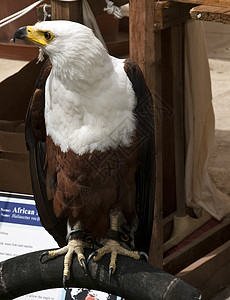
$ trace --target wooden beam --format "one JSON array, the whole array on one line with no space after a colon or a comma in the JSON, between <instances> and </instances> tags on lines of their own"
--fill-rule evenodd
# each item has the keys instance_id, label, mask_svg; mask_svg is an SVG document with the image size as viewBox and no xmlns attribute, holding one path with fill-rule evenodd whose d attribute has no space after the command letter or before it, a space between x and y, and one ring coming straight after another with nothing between
<instances>
[{"instance_id":1,"label":"wooden beam","mask_svg":"<svg viewBox=\"0 0 230 300\"><path fill-rule=\"evenodd\" d=\"M168 256L164 260L164 270L172 274L175 274L208 253L221 245L230 239L230 221L224 221L210 230L204 233L199 237L187 245Z\"/></svg>"},{"instance_id":2,"label":"wooden beam","mask_svg":"<svg viewBox=\"0 0 230 300\"><path fill-rule=\"evenodd\" d=\"M174 109L173 98L174 80L172 72L172 66L173 62L172 55L172 41L171 28L169 27L161 31L161 72L162 88L161 92L162 112L162 170L163 173L162 176L163 203L163 207L164 217L172 213L176 210L175 168L174 135L174 129L173 131L174 123Z\"/></svg>"},{"instance_id":3,"label":"wooden beam","mask_svg":"<svg viewBox=\"0 0 230 300\"><path fill-rule=\"evenodd\" d=\"M202 292L204 299L209 299L215 295L219 291L224 287L230 284L230 275L229 277L230 269L230 241L227 242L200 259L181 271L175 276L197 288Z\"/></svg>"},{"instance_id":4,"label":"wooden beam","mask_svg":"<svg viewBox=\"0 0 230 300\"><path fill-rule=\"evenodd\" d=\"M209 21L220 22L226 24L230 24L230 7L228 8L213 6L199 5L200 6L193 7L190 12L191 18L195 20Z\"/></svg>"},{"instance_id":5,"label":"wooden beam","mask_svg":"<svg viewBox=\"0 0 230 300\"><path fill-rule=\"evenodd\" d=\"M162 30L169 27L173 26L178 25L185 22L189 19L191 18L189 13L191 9L194 5L193 4L181 3L177 3L170 1L157 1L159 2L155 2L155 15L154 22L155 30Z\"/></svg>"},{"instance_id":6,"label":"wooden beam","mask_svg":"<svg viewBox=\"0 0 230 300\"><path fill-rule=\"evenodd\" d=\"M230 1L228 0L171 0L174 2L184 3L188 3L197 5L198 4L214 6L225 7L230 7Z\"/></svg>"},{"instance_id":7,"label":"wooden beam","mask_svg":"<svg viewBox=\"0 0 230 300\"><path fill-rule=\"evenodd\" d=\"M156 144L156 165L156 191L155 200L154 221L149 258L149 262L155 266L162 267L162 255L163 235L162 216L163 218L162 205L162 123L160 111L161 109L161 73L160 69L161 49L161 37L160 32L154 33L155 0L150 1L148 0L130 0L130 14L129 18L130 36L130 57L138 63L142 70L153 97L155 109Z\"/></svg>"},{"instance_id":8,"label":"wooden beam","mask_svg":"<svg viewBox=\"0 0 230 300\"><path fill-rule=\"evenodd\" d=\"M81 0L70 2L61 1L57 0L51 0L52 20L65 20L76 21L82 23L83 16L82 15L82 2Z\"/></svg>"},{"instance_id":9,"label":"wooden beam","mask_svg":"<svg viewBox=\"0 0 230 300\"><path fill-rule=\"evenodd\" d=\"M150 88L154 93L154 83L153 79L154 75L155 55L155 42L153 13L154 13L154 5L155 1L141 0L130 0L130 18L129 22L130 30L130 56L138 63L141 68L147 82Z\"/></svg>"},{"instance_id":10,"label":"wooden beam","mask_svg":"<svg viewBox=\"0 0 230 300\"><path fill-rule=\"evenodd\" d=\"M35 59L37 56L38 58L38 47L34 46L19 44L0 43L0 57L2 58L11 59L15 59L29 61Z\"/></svg>"}]
</instances>

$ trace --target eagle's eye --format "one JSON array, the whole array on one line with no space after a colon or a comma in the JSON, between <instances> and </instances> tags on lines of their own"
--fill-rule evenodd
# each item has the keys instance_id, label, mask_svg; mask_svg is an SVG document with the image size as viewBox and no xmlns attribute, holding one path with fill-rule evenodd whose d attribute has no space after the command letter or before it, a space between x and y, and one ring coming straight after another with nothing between
<instances>
[{"instance_id":1,"label":"eagle's eye","mask_svg":"<svg viewBox=\"0 0 230 300\"><path fill-rule=\"evenodd\" d=\"M51 35L50 32L44 32L44 36L46 40L50 40L51 39Z\"/></svg>"}]
</instances>

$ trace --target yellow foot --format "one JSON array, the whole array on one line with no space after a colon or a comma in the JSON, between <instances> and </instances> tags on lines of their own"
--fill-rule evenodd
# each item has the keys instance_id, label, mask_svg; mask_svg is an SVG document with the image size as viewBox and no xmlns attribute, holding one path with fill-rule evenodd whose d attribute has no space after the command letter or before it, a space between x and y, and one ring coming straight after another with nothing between
<instances>
[{"instance_id":1,"label":"yellow foot","mask_svg":"<svg viewBox=\"0 0 230 300\"><path fill-rule=\"evenodd\" d=\"M77 255L78 259L80 265L87 274L85 255L84 257L84 248L86 248L88 244L79 239L73 239L68 242L68 245L64 247L57 250L55 250L47 251L41 254L40 260L43 264L49 260L61 255L65 255L64 262L63 278L63 282L64 288L66 282L70 277L70 269L72 262L72 258L74 253Z\"/></svg>"},{"instance_id":2,"label":"yellow foot","mask_svg":"<svg viewBox=\"0 0 230 300\"><path fill-rule=\"evenodd\" d=\"M106 243L103 247L96 250L96 252L93 252L88 259L88 261L94 256L93 258L95 262L96 261L100 260L105 254L111 253L111 257L109 267L109 279L111 279L111 275L115 273L116 267L117 255L121 255L126 256L139 260L141 256L142 253L140 253L137 251L132 251L128 250L120 245L120 243L114 240L108 239Z\"/></svg>"}]
</instances>

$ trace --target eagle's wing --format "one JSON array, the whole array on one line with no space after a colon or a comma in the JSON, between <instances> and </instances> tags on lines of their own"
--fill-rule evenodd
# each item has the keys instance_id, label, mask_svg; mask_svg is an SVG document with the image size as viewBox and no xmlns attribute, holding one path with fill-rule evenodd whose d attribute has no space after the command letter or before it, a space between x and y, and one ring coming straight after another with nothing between
<instances>
[{"instance_id":1,"label":"eagle's wing","mask_svg":"<svg viewBox=\"0 0 230 300\"><path fill-rule=\"evenodd\" d=\"M45 84L51 70L51 64L48 59L43 66L38 77L28 108L26 119L26 142L29 152L29 156L31 176L32 185L36 204L41 221L42 224L47 231L52 235L59 245L61 247L66 244L67 220L64 218L57 218L53 211L53 203L52 199L47 200L46 183L46 133L44 116L45 98Z\"/></svg>"},{"instance_id":2,"label":"eagle's wing","mask_svg":"<svg viewBox=\"0 0 230 300\"><path fill-rule=\"evenodd\" d=\"M148 254L150 244L152 229L154 209L155 183L155 133L154 126L153 103L150 91L147 86L143 75L138 65L132 59L127 59L125 62L125 71L132 84L136 97L137 103L134 111L137 121L139 156L138 158L139 164L136 176L137 211L139 222L135 237L135 248L144 251Z\"/></svg>"}]
</instances>

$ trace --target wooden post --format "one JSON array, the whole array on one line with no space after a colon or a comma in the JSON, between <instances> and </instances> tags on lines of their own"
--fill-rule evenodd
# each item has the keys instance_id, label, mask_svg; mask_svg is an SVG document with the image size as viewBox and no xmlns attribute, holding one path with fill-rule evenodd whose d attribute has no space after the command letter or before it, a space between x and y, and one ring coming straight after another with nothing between
<instances>
[{"instance_id":1,"label":"wooden post","mask_svg":"<svg viewBox=\"0 0 230 300\"><path fill-rule=\"evenodd\" d=\"M172 58L173 86L174 120L175 149L175 157L176 191L177 217L183 217L186 215L185 196L185 163L184 140L184 84L183 80L184 70L184 23L171 27L172 35Z\"/></svg>"},{"instance_id":2,"label":"wooden post","mask_svg":"<svg viewBox=\"0 0 230 300\"><path fill-rule=\"evenodd\" d=\"M67 1L51 0L51 6L52 16L52 20L65 20L76 21L80 23L82 23L83 16L82 15L82 2L81 0L71 1Z\"/></svg>"},{"instance_id":3,"label":"wooden post","mask_svg":"<svg viewBox=\"0 0 230 300\"><path fill-rule=\"evenodd\" d=\"M176 201L175 178L175 168L174 137L174 116L173 93L173 88L174 80L172 72L172 41L171 26L162 30L161 31L161 75L162 85L161 96L163 109L162 110L162 177L162 189L163 207L164 217L166 217L173 213L176 209Z\"/></svg>"},{"instance_id":4,"label":"wooden post","mask_svg":"<svg viewBox=\"0 0 230 300\"><path fill-rule=\"evenodd\" d=\"M151 92L153 98L155 110L156 143L156 188L155 203L153 229L149 257L149 262L158 267L162 268L163 260L163 252L162 248L163 242L163 229L162 220L163 216L162 205L162 131L161 106L161 73L160 69L161 51L161 32L154 32L155 0L130 0L130 14L129 18L130 34L130 57L136 61L141 68Z\"/></svg>"}]
</instances>

